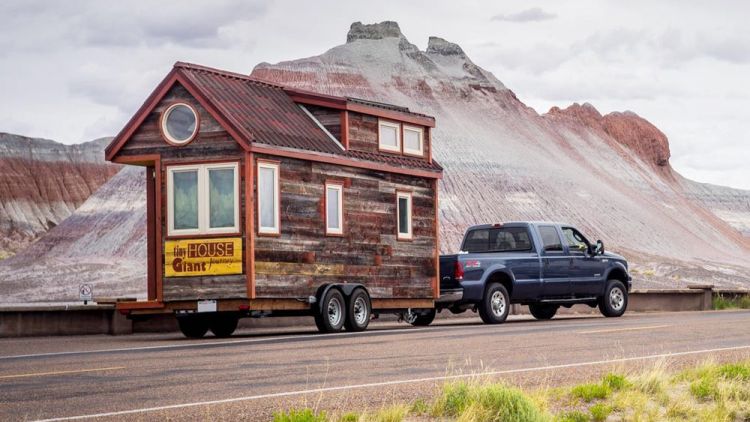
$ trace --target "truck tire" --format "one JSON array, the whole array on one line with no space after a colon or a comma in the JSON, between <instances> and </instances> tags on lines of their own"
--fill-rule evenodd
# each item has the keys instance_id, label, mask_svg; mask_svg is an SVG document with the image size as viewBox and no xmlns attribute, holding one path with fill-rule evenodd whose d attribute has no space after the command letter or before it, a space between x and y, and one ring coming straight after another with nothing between
<instances>
[{"instance_id":1,"label":"truck tire","mask_svg":"<svg viewBox=\"0 0 750 422\"><path fill-rule=\"evenodd\" d=\"M238 324L239 319L238 316L232 313L218 313L212 317L209 322L209 329L215 336L221 338L230 337L236 329Z\"/></svg>"},{"instance_id":2,"label":"truck tire","mask_svg":"<svg viewBox=\"0 0 750 422\"><path fill-rule=\"evenodd\" d=\"M530 303L529 306L529 311L536 319L541 320L548 320L552 318L556 313L559 307L558 305L549 304L543 303Z\"/></svg>"},{"instance_id":3,"label":"truck tire","mask_svg":"<svg viewBox=\"0 0 750 422\"><path fill-rule=\"evenodd\" d=\"M491 283L486 288L484 296L478 306L478 311L480 316L484 323L491 324L499 324L504 322L507 318L510 309L509 296L506 289L503 285L496 283Z\"/></svg>"},{"instance_id":4,"label":"truck tire","mask_svg":"<svg viewBox=\"0 0 750 422\"><path fill-rule=\"evenodd\" d=\"M359 288L354 290L348 299L347 304L347 313L345 323L346 330L354 332L363 331L368 327L371 316L371 303L368 293L363 289Z\"/></svg>"},{"instance_id":5,"label":"truck tire","mask_svg":"<svg viewBox=\"0 0 750 422\"><path fill-rule=\"evenodd\" d=\"M331 333L340 331L343 327L346 319L346 307L344 298L341 292L335 288L330 288L324 296L321 302L320 310L316 317L316 324L321 332Z\"/></svg>"},{"instance_id":6,"label":"truck tire","mask_svg":"<svg viewBox=\"0 0 750 422\"><path fill-rule=\"evenodd\" d=\"M190 315L178 317L177 319L180 330L187 338L201 338L205 335L209 328L209 320L203 315Z\"/></svg>"},{"instance_id":7,"label":"truck tire","mask_svg":"<svg viewBox=\"0 0 750 422\"><path fill-rule=\"evenodd\" d=\"M628 302L628 295L627 290L621 281L612 279L608 281L604 296L600 297L598 305L601 313L606 317L619 317L623 315L626 310Z\"/></svg>"},{"instance_id":8,"label":"truck tire","mask_svg":"<svg viewBox=\"0 0 750 422\"><path fill-rule=\"evenodd\" d=\"M427 310L424 312L414 312L409 316L405 320L410 324L414 326L429 326L433 322L436 315L437 310L433 308Z\"/></svg>"}]
</instances>

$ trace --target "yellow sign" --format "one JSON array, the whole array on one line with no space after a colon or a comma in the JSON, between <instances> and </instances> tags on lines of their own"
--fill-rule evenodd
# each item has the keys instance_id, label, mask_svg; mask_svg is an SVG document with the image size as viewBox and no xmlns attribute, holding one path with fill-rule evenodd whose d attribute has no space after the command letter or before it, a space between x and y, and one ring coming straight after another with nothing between
<instances>
[{"instance_id":1,"label":"yellow sign","mask_svg":"<svg viewBox=\"0 0 750 422\"><path fill-rule=\"evenodd\" d=\"M215 239L198 239L170 240L166 241L164 254L165 258L165 277L217 275L242 274L243 270L242 259L242 238L217 238Z\"/></svg>"}]
</instances>

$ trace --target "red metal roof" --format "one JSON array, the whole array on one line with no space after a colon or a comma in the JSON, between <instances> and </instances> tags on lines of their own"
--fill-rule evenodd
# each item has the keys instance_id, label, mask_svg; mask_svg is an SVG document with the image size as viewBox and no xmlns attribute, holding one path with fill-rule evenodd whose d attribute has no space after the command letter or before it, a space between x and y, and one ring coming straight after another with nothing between
<instances>
[{"instance_id":1,"label":"red metal roof","mask_svg":"<svg viewBox=\"0 0 750 422\"><path fill-rule=\"evenodd\" d=\"M319 95L329 101L346 103L352 100L346 98L329 96L295 90L240 74L177 61L172 71L151 95L138 112L106 149L107 160L111 160L124 143L175 81L181 82L203 105L215 110L216 116L246 149L252 143L275 147L288 148L361 161L372 162L400 168L425 170L440 173L443 169L437 163L418 158L385 153L373 153L345 150L338 141L333 139L319 127L317 123L301 109L291 96L302 94L312 96ZM434 118L391 106L400 113L422 119L434 127ZM355 100L361 104L367 103L362 100ZM382 108L386 106L378 103L377 107ZM373 103L367 107L376 107Z\"/></svg>"}]
</instances>

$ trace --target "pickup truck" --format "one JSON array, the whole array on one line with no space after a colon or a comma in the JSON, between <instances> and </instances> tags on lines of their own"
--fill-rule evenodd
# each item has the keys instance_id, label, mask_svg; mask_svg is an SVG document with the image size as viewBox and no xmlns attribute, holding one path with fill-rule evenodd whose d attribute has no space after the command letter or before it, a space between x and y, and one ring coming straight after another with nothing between
<instances>
[{"instance_id":1,"label":"pickup truck","mask_svg":"<svg viewBox=\"0 0 750 422\"><path fill-rule=\"evenodd\" d=\"M447 309L456 314L469 310L477 311L485 323L504 323L512 303L528 305L531 313L536 319L551 319L561 306L570 307L574 304L586 304L592 307L598 306L604 317L619 317L626 311L631 283L627 261L621 256L605 251L602 240L592 243L578 230L570 225L544 222L509 222L511 223L478 225L467 228L459 254L440 256L440 298L436 303L436 311ZM419 314L415 325L425 325L433 314Z\"/></svg>"}]
</instances>

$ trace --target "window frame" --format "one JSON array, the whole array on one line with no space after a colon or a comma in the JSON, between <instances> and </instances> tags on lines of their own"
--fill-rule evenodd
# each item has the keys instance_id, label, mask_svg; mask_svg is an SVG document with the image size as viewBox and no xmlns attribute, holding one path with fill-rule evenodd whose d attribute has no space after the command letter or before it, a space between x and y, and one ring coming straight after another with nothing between
<instances>
[{"instance_id":1,"label":"window frame","mask_svg":"<svg viewBox=\"0 0 750 422\"><path fill-rule=\"evenodd\" d=\"M166 166L167 202L167 237L197 235L238 234L240 230L240 224L239 165L238 161L227 161L229 162L202 163ZM234 199L233 204L234 224L232 227L210 228L210 188L209 171L215 169L231 169L233 173L233 185ZM198 229L174 229L174 173L195 170L197 173Z\"/></svg>"},{"instance_id":2,"label":"window frame","mask_svg":"<svg viewBox=\"0 0 750 422\"><path fill-rule=\"evenodd\" d=\"M565 245L562 238L561 233L555 225L539 225L537 228L541 245L541 252L546 255L549 254L556 255L560 255L565 253ZM554 232L559 242L560 249L547 249L547 245L545 245L544 238L542 232L542 228L551 228Z\"/></svg>"},{"instance_id":3,"label":"window frame","mask_svg":"<svg viewBox=\"0 0 750 422\"><path fill-rule=\"evenodd\" d=\"M407 131L417 132L419 135L419 149L411 149L407 148L406 144L405 139L402 139L403 153L406 155L411 155L420 157L424 157L424 134L425 132L423 127L409 125L403 124L403 130L404 138Z\"/></svg>"},{"instance_id":4,"label":"window frame","mask_svg":"<svg viewBox=\"0 0 750 422\"><path fill-rule=\"evenodd\" d=\"M413 240L413 198L412 192L402 191L396 191L396 224L397 240ZM407 233L401 232L400 207L400 198L407 198L407 216L408 218L407 223L408 231Z\"/></svg>"},{"instance_id":5,"label":"window frame","mask_svg":"<svg viewBox=\"0 0 750 422\"><path fill-rule=\"evenodd\" d=\"M280 235L280 163L275 161L258 160L256 164L256 168L257 188L256 192L257 220L257 231L259 235ZM275 200L273 206L275 227L262 225L262 218L261 214L262 206L262 201L260 193L261 175L261 168L273 169L274 173L274 191Z\"/></svg>"},{"instance_id":6,"label":"window frame","mask_svg":"<svg viewBox=\"0 0 750 422\"><path fill-rule=\"evenodd\" d=\"M383 119L378 119L378 147L379 151L393 152L398 153L402 153L402 133L401 124L402 123ZM385 126L396 129L396 146L384 145L382 141L381 127Z\"/></svg>"},{"instance_id":7,"label":"window frame","mask_svg":"<svg viewBox=\"0 0 750 422\"><path fill-rule=\"evenodd\" d=\"M581 254L586 255L587 251L591 250L592 245L588 239L578 230L574 227L568 226L561 227L562 237L564 242L563 246L568 249L569 254L573 255L574 254L579 255ZM569 240L565 234L565 230L570 230L573 235L577 235L582 238L582 241L585 246L585 250L576 249L572 248L568 241Z\"/></svg>"},{"instance_id":8,"label":"window frame","mask_svg":"<svg viewBox=\"0 0 750 422\"><path fill-rule=\"evenodd\" d=\"M325 214L324 218L325 222L325 232L327 236L344 236L344 222L343 213L344 203L343 205L344 197L344 187L342 182L328 181L325 183L324 198L325 205L324 210ZM338 210L339 228L333 228L329 226L329 219L328 221L330 203L328 199L329 188L338 191Z\"/></svg>"},{"instance_id":9,"label":"window frame","mask_svg":"<svg viewBox=\"0 0 750 422\"><path fill-rule=\"evenodd\" d=\"M164 140L169 144L173 146L184 146L192 142L197 136L200 130L200 122L201 124L200 116L195 107L185 102L178 101L168 105L168 107L160 114L159 129ZM185 106L190 109L194 116L196 121L194 130L190 137L185 140L180 140L173 138L166 127L168 118L172 111L179 106Z\"/></svg>"}]
</instances>

